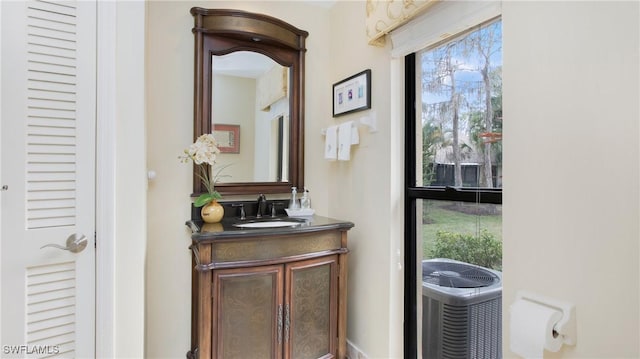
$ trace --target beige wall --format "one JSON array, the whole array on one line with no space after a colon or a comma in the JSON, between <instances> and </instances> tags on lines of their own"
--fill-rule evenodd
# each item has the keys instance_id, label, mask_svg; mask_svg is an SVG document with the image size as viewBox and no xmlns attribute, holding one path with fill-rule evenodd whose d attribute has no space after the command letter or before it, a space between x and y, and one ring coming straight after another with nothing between
<instances>
[{"instance_id":1,"label":"beige wall","mask_svg":"<svg viewBox=\"0 0 640 359\"><path fill-rule=\"evenodd\" d=\"M578 328L576 347L565 347L557 354L546 353L548 358L636 358L640 357L639 298L640 271L639 264L639 99L639 2L503 2L504 180L503 228L504 248L504 287L503 291L504 351L506 357L514 356L509 351L509 306L513 301L517 290L523 289L575 303Z\"/></svg>"},{"instance_id":2,"label":"beige wall","mask_svg":"<svg viewBox=\"0 0 640 359\"><path fill-rule=\"evenodd\" d=\"M116 3L116 53L114 57L116 63L115 96L115 108L106 112L115 111L115 122L104 125L115 129L116 152L104 156L114 161L116 194L114 200L114 213L108 216L113 220L111 231L115 238L101 238L99 232L97 240L99 246L102 240L115 240L114 244L110 246L115 266L103 263L97 265L114 271L113 279L115 287L112 294L113 306L113 328L99 328L98 333L105 333L114 342L105 344L116 358L137 358L144 357L145 288L145 266L144 261L146 249L147 230L144 219L147 215L147 195L146 190L147 182L145 140L145 81L144 76L145 56L143 47L145 27L144 16L145 6L142 0ZM107 331L113 329L113 337Z\"/></svg>"},{"instance_id":3,"label":"beige wall","mask_svg":"<svg viewBox=\"0 0 640 359\"><path fill-rule=\"evenodd\" d=\"M157 177L149 183L148 196L148 234L146 263L145 352L147 358L182 358L190 347L190 260L188 232L183 221L189 218L189 197L192 187L190 166L179 162L178 157L193 139L193 36L190 31L189 4L151 1L147 3L146 75L147 87L147 148L149 169L156 171Z\"/></svg>"},{"instance_id":4,"label":"beige wall","mask_svg":"<svg viewBox=\"0 0 640 359\"><path fill-rule=\"evenodd\" d=\"M401 272L398 268L398 251L402 250L403 236L399 215L402 211L402 162L397 159L404 149L397 136L402 128L402 120L392 116L390 85L391 77L391 65L390 48L369 46L364 29L365 1L338 1L331 11L331 38L332 70L327 89L336 82L366 69L372 69L372 110L343 116L332 119L329 114L324 126L339 124L349 120L359 120L362 116L376 114L378 131L370 134L366 127L360 126L360 144L352 147L350 162L332 162L328 163L329 213L333 217L347 219L356 224L349 234L350 261L349 266L349 286L348 339L371 358L401 357L403 312L402 301ZM331 112L331 99L326 99L325 105Z\"/></svg>"},{"instance_id":5,"label":"beige wall","mask_svg":"<svg viewBox=\"0 0 640 359\"><path fill-rule=\"evenodd\" d=\"M148 187L148 242L146 264L146 356L152 358L183 358L190 345L190 288L191 262L189 250L190 236L184 222L190 215L191 171L189 166L179 163L177 156L192 142L193 100L193 64L194 38L192 33L193 19L188 10L193 6L216 8L232 8L262 13L280 18L308 32L306 65L309 70L306 75L306 158L305 179L318 214L328 215L327 184L328 165L322 159L322 139L320 132L331 112L325 104L330 103L329 67L331 62L329 52L329 10L301 2L189 1L149 1L147 5L147 60L148 166L158 174Z\"/></svg>"},{"instance_id":6,"label":"beige wall","mask_svg":"<svg viewBox=\"0 0 640 359\"><path fill-rule=\"evenodd\" d=\"M575 357L638 357L640 268L638 172L640 167L638 113L638 4L503 2L504 64L505 157L504 162L504 306L505 354L508 358L508 307L519 288L577 303L578 345L554 356ZM190 170L176 160L179 153L191 142L193 49L191 6L237 8L273 15L309 32L306 81L306 183L318 214L353 221L357 226L350 232L349 339L372 358L402 357L402 279L398 264L402 240L402 122L401 93L392 84L401 82L401 66L389 58L389 48L368 47L364 33L364 1L338 1L331 10L299 2L151 2L147 4L147 102L148 164L158 173L148 192L148 241L146 267L146 357L182 357L189 346L190 276L189 234L182 221L189 217ZM373 109L377 115L379 132L372 134L360 128L360 145L353 148L351 162L328 162L322 159L322 128L360 117L364 112L333 119L331 115L331 84L367 68L372 69Z\"/></svg>"},{"instance_id":7,"label":"beige wall","mask_svg":"<svg viewBox=\"0 0 640 359\"><path fill-rule=\"evenodd\" d=\"M357 20L365 13L364 2L340 2L332 9L299 2L152 2L148 2L147 67L149 135L148 145L149 165L158 175L149 187L149 233L147 267L146 349L148 357L174 357L183 355L189 346L190 277L189 234L182 221L189 216L189 195L191 188L190 170L174 159L191 141L193 51L192 18L188 11L191 6L234 8L263 13L280 18L311 33L307 40L306 73L305 180L317 214L353 221L357 227L350 232L349 331L348 338L372 357L391 357L390 348L395 348L394 356L400 356L402 309L396 304L402 297L401 288L390 298L391 267L396 268L396 248L401 241L401 233L389 241L392 227L388 220L396 209L390 206L390 141L389 101L385 90L389 85L389 61L388 50L368 46ZM333 119L331 113L331 84L367 68L372 68L374 89L373 102L380 124L380 132L371 135L361 128L361 144L352 151L352 161L348 163L327 162L323 158L323 144L322 129L349 119L358 119L361 114ZM166 56L167 52L182 56Z\"/></svg>"},{"instance_id":8,"label":"beige wall","mask_svg":"<svg viewBox=\"0 0 640 359\"><path fill-rule=\"evenodd\" d=\"M212 101L212 116L216 119L218 124L240 125L240 144L239 153L228 153L217 157L217 166L229 166L220 174L230 176L221 178L220 182L249 182L254 180L255 145L254 130L256 99L256 83L255 79L234 76L216 75L213 82L215 94ZM238 94L246 94L239 97Z\"/></svg>"}]
</instances>

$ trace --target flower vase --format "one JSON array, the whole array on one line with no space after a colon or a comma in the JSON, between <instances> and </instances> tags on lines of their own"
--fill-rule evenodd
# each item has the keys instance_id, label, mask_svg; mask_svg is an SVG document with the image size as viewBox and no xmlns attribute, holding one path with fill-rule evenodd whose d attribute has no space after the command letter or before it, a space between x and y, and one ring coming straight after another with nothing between
<instances>
[{"instance_id":1,"label":"flower vase","mask_svg":"<svg viewBox=\"0 0 640 359\"><path fill-rule=\"evenodd\" d=\"M214 200L204 205L201 209L201 214L202 218L205 223L216 223L220 222L223 217L224 213L224 209L222 205L215 200Z\"/></svg>"}]
</instances>

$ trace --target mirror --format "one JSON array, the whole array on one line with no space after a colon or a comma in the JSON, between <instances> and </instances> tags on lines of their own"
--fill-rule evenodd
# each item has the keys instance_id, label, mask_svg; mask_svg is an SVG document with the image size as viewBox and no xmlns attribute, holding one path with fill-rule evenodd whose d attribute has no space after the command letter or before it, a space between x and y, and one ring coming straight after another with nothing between
<instances>
[{"instance_id":1,"label":"mirror","mask_svg":"<svg viewBox=\"0 0 640 359\"><path fill-rule=\"evenodd\" d=\"M289 69L282 66L263 54L247 51L239 51L224 55L212 57L212 115L213 133L221 147L222 154L218 158L218 166L225 167L224 176L220 178L220 183L231 182L289 182L288 176L289 102L288 91Z\"/></svg>"},{"instance_id":2,"label":"mirror","mask_svg":"<svg viewBox=\"0 0 640 359\"><path fill-rule=\"evenodd\" d=\"M221 151L216 166L226 166L215 188L223 194L289 193L292 186L304 188L304 67L305 41L308 33L273 17L238 10L206 9L196 7L191 9L195 24L193 31L195 38L194 105L194 139L205 133L213 133L219 143ZM193 195L197 196L206 190L194 174Z\"/></svg>"}]
</instances>

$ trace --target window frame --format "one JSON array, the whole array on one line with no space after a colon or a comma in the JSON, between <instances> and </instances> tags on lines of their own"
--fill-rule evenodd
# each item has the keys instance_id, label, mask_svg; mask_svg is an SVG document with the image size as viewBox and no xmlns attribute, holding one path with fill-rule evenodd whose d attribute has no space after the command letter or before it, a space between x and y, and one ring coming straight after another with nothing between
<instances>
[{"instance_id":1,"label":"window frame","mask_svg":"<svg viewBox=\"0 0 640 359\"><path fill-rule=\"evenodd\" d=\"M417 325L418 283L417 202L421 199L425 200L452 201L474 203L502 204L502 188L491 188L436 186L417 186L417 173L416 107L417 103L416 82L416 52L405 55L404 62L405 74L404 81L405 101L404 105L405 125L405 189L404 252L405 269L404 274L404 358L418 358L418 346Z\"/></svg>"}]
</instances>

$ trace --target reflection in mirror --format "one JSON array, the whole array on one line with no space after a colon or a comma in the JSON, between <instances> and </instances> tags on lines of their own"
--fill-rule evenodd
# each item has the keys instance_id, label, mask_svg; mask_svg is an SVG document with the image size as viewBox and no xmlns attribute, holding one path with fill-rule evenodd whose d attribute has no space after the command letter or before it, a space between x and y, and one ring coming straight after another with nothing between
<instances>
[{"instance_id":1,"label":"reflection in mirror","mask_svg":"<svg viewBox=\"0 0 640 359\"><path fill-rule=\"evenodd\" d=\"M288 146L289 142L288 137L289 133L289 118L284 116L280 116L277 121L273 121L271 135L272 133L272 149L271 154L272 162L276 164L276 181L281 182L286 182L288 178L288 155L289 151Z\"/></svg>"},{"instance_id":2,"label":"reflection in mirror","mask_svg":"<svg viewBox=\"0 0 640 359\"><path fill-rule=\"evenodd\" d=\"M211 94L212 108L212 122L215 135L217 126L224 125L239 126L239 131L234 134L233 142L229 148L221 146L222 153L218 156L217 169L227 165L219 182L285 182L289 180L288 171L289 117L290 113L288 88L289 80L289 69L278 64L267 56L252 51L239 51L224 55L212 57L212 90Z\"/></svg>"}]
</instances>

